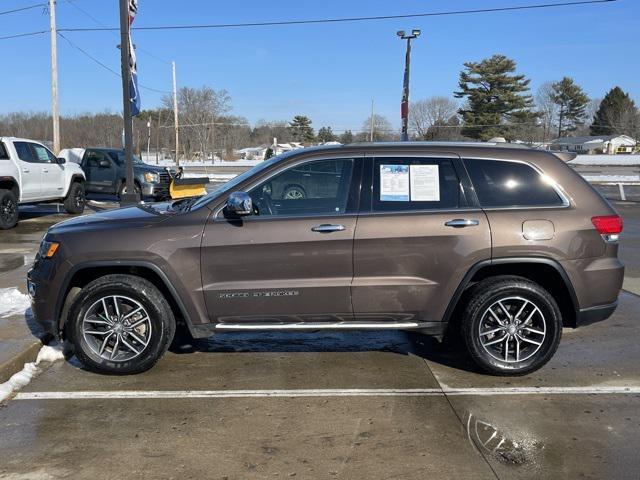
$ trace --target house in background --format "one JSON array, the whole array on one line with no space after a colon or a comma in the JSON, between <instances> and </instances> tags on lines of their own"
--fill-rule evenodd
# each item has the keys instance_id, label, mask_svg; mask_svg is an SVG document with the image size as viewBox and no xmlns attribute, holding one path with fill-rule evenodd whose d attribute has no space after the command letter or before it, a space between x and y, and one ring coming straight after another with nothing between
<instances>
[{"instance_id":1,"label":"house in background","mask_svg":"<svg viewBox=\"0 0 640 480\"><path fill-rule=\"evenodd\" d=\"M625 135L605 135L601 136L563 137L550 142L550 150L574 152L580 154L606 154L633 153L637 143L633 138Z\"/></svg>"}]
</instances>

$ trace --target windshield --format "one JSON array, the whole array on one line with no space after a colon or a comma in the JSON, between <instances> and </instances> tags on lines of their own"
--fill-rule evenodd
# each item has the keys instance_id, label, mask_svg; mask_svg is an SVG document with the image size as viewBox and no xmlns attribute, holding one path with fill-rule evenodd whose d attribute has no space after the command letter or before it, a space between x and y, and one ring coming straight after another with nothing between
<instances>
[{"instance_id":1,"label":"windshield","mask_svg":"<svg viewBox=\"0 0 640 480\"><path fill-rule=\"evenodd\" d=\"M125 162L125 153L122 149L117 151L110 151L108 152L110 157L119 165L123 165ZM145 163L141 160L137 156L133 155L133 163L136 164L140 164Z\"/></svg>"},{"instance_id":2,"label":"windshield","mask_svg":"<svg viewBox=\"0 0 640 480\"><path fill-rule=\"evenodd\" d=\"M291 155L294 152L288 152L273 157L268 160L262 162L243 173L235 177L231 180L212 191L201 197L191 206L192 209L196 209L208 203L224 193L232 191L240 184L252 176L268 168L274 164Z\"/></svg>"}]
</instances>

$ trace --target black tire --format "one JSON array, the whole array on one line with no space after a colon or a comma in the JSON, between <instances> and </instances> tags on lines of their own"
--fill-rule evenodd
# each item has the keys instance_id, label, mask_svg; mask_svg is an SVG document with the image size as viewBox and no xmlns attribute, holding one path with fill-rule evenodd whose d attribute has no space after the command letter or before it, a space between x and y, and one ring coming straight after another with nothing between
<instances>
[{"instance_id":1,"label":"black tire","mask_svg":"<svg viewBox=\"0 0 640 480\"><path fill-rule=\"evenodd\" d=\"M122 181L119 186L117 194L119 200L120 199L121 199L124 192L125 192L126 188L126 182ZM136 182L134 182L134 192L139 195L141 195L141 189L140 185Z\"/></svg>"},{"instance_id":2,"label":"black tire","mask_svg":"<svg viewBox=\"0 0 640 480\"><path fill-rule=\"evenodd\" d=\"M160 291L150 282L138 276L121 274L105 275L84 287L74 300L70 308L66 329L67 336L74 346L76 356L87 369L100 373L125 375L139 373L150 369L164 354L173 340L176 328L175 318L167 301ZM89 343L88 339L96 339L83 333L83 319L91 307L103 298L115 295L128 298L140 304L145 309L149 319L150 331L147 345L140 348L140 352L134 359L112 360L108 358L108 346L102 357ZM117 346L111 344L111 351L117 350Z\"/></svg>"},{"instance_id":3,"label":"black tire","mask_svg":"<svg viewBox=\"0 0 640 480\"><path fill-rule=\"evenodd\" d=\"M288 185L283 191L282 195L282 199L292 199L290 200L299 199L305 199L307 196L305 189L299 185Z\"/></svg>"},{"instance_id":4,"label":"black tire","mask_svg":"<svg viewBox=\"0 0 640 480\"><path fill-rule=\"evenodd\" d=\"M79 182L73 182L70 187L68 194L64 201L63 205L67 213L72 214L79 214L83 212L85 207L86 201L85 191L83 183Z\"/></svg>"},{"instance_id":5,"label":"black tire","mask_svg":"<svg viewBox=\"0 0 640 480\"><path fill-rule=\"evenodd\" d=\"M556 302L549 292L536 283L518 276L499 276L486 279L475 285L469 293L469 299L464 311L461 322L461 331L467 350L474 361L482 370L493 375L505 376L526 375L544 366L556 352L561 338L563 325L561 313ZM493 333L487 333L494 329L489 325L493 323L500 331ZM531 318L525 320L531 312ZM503 308L497 301L502 301ZM506 339L503 344L500 338ZM506 353L507 359L502 358Z\"/></svg>"},{"instance_id":6,"label":"black tire","mask_svg":"<svg viewBox=\"0 0 640 480\"><path fill-rule=\"evenodd\" d=\"M12 190L0 189L0 230L4 230L12 228L16 226L18 222L19 213L18 210L18 201Z\"/></svg>"}]
</instances>

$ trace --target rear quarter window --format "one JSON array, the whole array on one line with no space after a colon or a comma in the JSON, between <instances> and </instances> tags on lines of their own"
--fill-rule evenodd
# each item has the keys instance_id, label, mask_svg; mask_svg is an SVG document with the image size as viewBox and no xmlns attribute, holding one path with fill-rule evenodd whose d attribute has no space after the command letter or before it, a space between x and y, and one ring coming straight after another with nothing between
<instances>
[{"instance_id":1,"label":"rear quarter window","mask_svg":"<svg viewBox=\"0 0 640 480\"><path fill-rule=\"evenodd\" d=\"M512 161L465 159L465 163L479 200L482 207L522 207L563 206L563 200L551 184L549 184L539 172L529 165Z\"/></svg>"},{"instance_id":2,"label":"rear quarter window","mask_svg":"<svg viewBox=\"0 0 640 480\"><path fill-rule=\"evenodd\" d=\"M6 148L3 142L0 142L0 160L8 160L9 158L9 156Z\"/></svg>"}]
</instances>

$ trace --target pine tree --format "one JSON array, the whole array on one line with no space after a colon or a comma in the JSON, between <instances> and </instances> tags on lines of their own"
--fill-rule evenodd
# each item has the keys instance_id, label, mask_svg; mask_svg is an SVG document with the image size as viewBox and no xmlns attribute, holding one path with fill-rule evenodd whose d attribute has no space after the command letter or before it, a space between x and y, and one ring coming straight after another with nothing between
<instances>
[{"instance_id":1,"label":"pine tree","mask_svg":"<svg viewBox=\"0 0 640 480\"><path fill-rule=\"evenodd\" d=\"M552 84L553 93L552 98L558 107L558 136L562 137L569 133L574 131L577 127L583 123L586 109L589 99L580 86L578 86L570 77L564 77L563 79Z\"/></svg>"},{"instance_id":2,"label":"pine tree","mask_svg":"<svg viewBox=\"0 0 640 480\"><path fill-rule=\"evenodd\" d=\"M333 132L331 127L329 126L327 127L321 127L318 132L317 137L318 141L323 143L327 142L331 142L335 141L337 137L336 136Z\"/></svg>"},{"instance_id":3,"label":"pine tree","mask_svg":"<svg viewBox=\"0 0 640 480\"><path fill-rule=\"evenodd\" d=\"M295 141L304 143L308 143L312 142L315 138L315 134L313 129L311 126L312 122L307 116L296 115L290 123L288 127L291 134Z\"/></svg>"},{"instance_id":4,"label":"pine tree","mask_svg":"<svg viewBox=\"0 0 640 480\"><path fill-rule=\"evenodd\" d=\"M632 136L636 134L640 125L640 116L635 104L628 94L624 92L621 88L616 86L609 91L605 96L595 114L590 130L591 135L603 135L624 134Z\"/></svg>"},{"instance_id":5,"label":"pine tree","mask_svg":"<svg viewBox=\"0 0 640 480\"><path fill-rule=\"evenodd\" d=\"M459 75L459 91L453 93L456 98L466 98L466 105L459 110L464 126L461 133L465 136L481 140L487 140L493 137L501 136L509 138L512 130L508 123L524 120L529 121L535 120L536 114L532 112L533 98L528 93L530 80L526 79L524 75L515 75L516 62L502 55L494 55L490 58L485 59L480 62L468 62L464 64L465 68Z\"/></svg>"}]
</instances>

